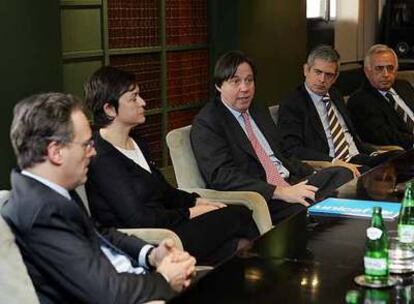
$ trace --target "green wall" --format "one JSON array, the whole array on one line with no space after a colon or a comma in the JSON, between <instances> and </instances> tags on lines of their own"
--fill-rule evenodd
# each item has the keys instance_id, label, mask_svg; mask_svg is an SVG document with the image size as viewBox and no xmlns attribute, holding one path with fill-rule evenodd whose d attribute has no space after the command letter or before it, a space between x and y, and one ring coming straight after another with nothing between
<instances>
[{"instance_id":1,"label":"green wall","mask_svg":"<svg viewBox=\"0 0 414 304\"><path fill-rule=\"evenodd\" d=\"M102 14L102 4L96 4L97 1L89 1L79 0L61 1L64 5L61 6L61 28L62 42L63 64L63 92L76 95L82 98L84 96L83 87L84 82L89 78L92 73L103 65L105 53L104 50L104 30Z\"/></svg>"},{"instance_id":2,"label":"green wall","mask_svg":"<svg viewBox=\"0 0 414 304\"><path fill-rule=\"evenodd\" d=\"M210 5L211 60L213 65L219 55L229 50L239 49L249 55L257 65L258 71L256 86L256 101L270 105L277 103L298 85L303 80L302 66L306 57L306 43L307 39L305 5L305 0L229 0L225 1L217 0L211 0Z\"/></svg>"},{"instance_id":3,"label":"green wall","mask_svg":"<svg viewBox=\"0 0 414 304\"><path fill-rule=\"evenodd\" d=\"M1 98L0 105L0 189L9 188L9 179L10 169L15 166L15 160L9 140L9 130L12 117L13 106L22 98L34 93L53 91L58 91L62 89L62 75L60 29L59 2L55 0L32 1L26 0L0 0L0 36L2 40L0 48L0 94Z\"/></svg>"},{"instance_id":4,"label":"green wall","mask_svg":"<svg viewBox=\"0 0 414 304\"><path fill-rule=\"evenodd\" d=\"M72 48L73 43L67 44L78 36L69 35L78 28L68 27L65 21L73 19L71 7L64 7L62 22L66 40L61 43L61 14L60 1L52 0L33 1L25 0L0 0L0 35L2 42L0 49L0 95L2 99L0 103L0 189L9 187L9 170L16 165L9 139L9 129L12 117L12 109L17 101L30 94L55 90L63 90L81 95L82 89L80 85L89 72L102 64L101 44L89 46L82 42L79 47ZM211 64L212 68L219 55L229 50L239 49L250 55L256 63L259 71L257 81L256 102L275 104L302 81L302 67L306 54L306 24L304 0L209 0ZM88 47L93 50L90 61L76 60L78 53ZM100 7L85 8L81 13L100 11ZM62 53L66 55L65 64L62 63ZM89 30L82 24L81 29ZM65 79L65 88L61 83ZM97 14L94 20L99 18Z\"/></svg>"}]
</instances>

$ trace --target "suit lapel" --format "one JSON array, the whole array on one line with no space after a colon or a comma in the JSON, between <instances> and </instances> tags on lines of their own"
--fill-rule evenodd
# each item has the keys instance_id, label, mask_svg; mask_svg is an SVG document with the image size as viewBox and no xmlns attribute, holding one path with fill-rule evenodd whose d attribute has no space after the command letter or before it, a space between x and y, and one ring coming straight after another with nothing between
<instances>
[{"instance_id":1,"label":"suit lapel","mask_svg":"<svg viewBox=\"0 0 414 304\"><path fill-rule=\"evenodd\" d=\"M318 135L324 142L325 143L327 147L328 145L327 138L320 118L316 108L309 94L305 88L303 84L301 87L301 94L303 94L305 102L305 111L309 116L309 120L312 126Z\"/></svg>"},{"instance_id":2,"label":"suit lapel","mask_svg":"<svg viewBox=\"0 0 414 304\"><path fill-rule=\"evenodd\" d=\"M82 210L83 214L87 215L89 217L86 209L85 204L79 196L75 190L71 190L73 191L69 191L69 193L72 199L78 206L81 210Z\"/></svg>"},{"instance_id":3,"label":"suit lapel","mask_svg":"<svg viewBox=\"0 0 414 304\"><path fill-rule=\"evenodd\" d=\"M253 157L258 161L259 161L255 152L246 134L235 117L233 115L219 99L217 99L216 104L219 110L219 113L222 113L223 118L222 121L224 125L224 130L228 130L229 134L231 134L231 138L239 145L242 150L249 154Z\"/></svg>"},{"instance_id":4,"label":"suit lapel","mask_svg":"<svg viewBox=\"0 0 414 304\"><path fill-rule=\"evenodd\" d=\"M146 170L127 157L118 150L111 144L101 137L98 130L95 137L96 148L99 153L97 157L102 156L107 153L112 157L124 163L126 168L130 171L141 174L152 174ZM152 171L154 168L151 162L148 163Z\"/></svg>"},{"instance_id":5,"label":"suit lapel","mask_svg":"<svg viewBox=\"0 0 414 304\"><path fill-rule=\"evenodd\" d=\"M402 99L407 106L414 112L414 100L411 99L411 94L409 94L408 90L412 88L408 88L406 87L411 85L400 80L396 80L394 85L393 87L397 93Z\"/></svg>"},{"instance_id":6,"label":"suit lapel","mask_svg":"<svg viewBox=\"0 0 414 304\"><path fill-rule=\"evenodd\" d=\"M359 145L361 141L353 127L352 121L351 121L344 103L340 98L337 93L333 92L331 94L330 92L331 98L332 100L345 123L347 128L351 135L356 145L359 146Z\"/></svg>"},{"instance_id":7,"label":"suit lapel","mask_svg":"<svg viewBox=\"0 0 414 304\"><path fill-rule=\"evenodd\" d=\"M345 122L349 130L350 122L348 116L346 113L346 110L343 103L342 103L336 93L330 92L331 99L342 118Z\"/></svg>"},{"instance_id":8,"label":"suit lapel","mask_svg":"<svg viewBox=\"0 0 414 304\"><path fill-rule=\"evenodd\" d=\"M369 84L369 89L371 93L378 101L377 105L380 107L381 111L385 113L386 116L390 117L390 115L393 117L394 121L398 123L401 127L405 128L405 125L402 120L398 115L397 113L382 94L376 89L370 85Z\"/></svg>"},{"instance_id":9,"label":"suit lapel","mask_svg":"<svg viewBox=\"0 0 414 304\"><path fill-rule=\"evenodd\" d=\"M260 130L273 150L278 147L272 147L272 143L274 142L274 138L277 137L277 134L270 134L271 131L274 130L274 126L270 125L269 124L268 120L266 119L264 111L260 111L255 105L252 105L249 110L249 111L255 122L257 126Z\"/></svg>"},{"instance_id":10,"label":"suit lapel","mask_svg":"<svg viewBox=\"0 0 414 304\"><path fill-rule=\"evenodd\" d=\"M255 122L257 126L263 134L276 158L278 159L283 163L285 163L283 155L281 155L280 141L280 137L273 121L270 116L269 110L260 108L253 103L249 110L249 111Z\"/></svg>"}]
</instances>

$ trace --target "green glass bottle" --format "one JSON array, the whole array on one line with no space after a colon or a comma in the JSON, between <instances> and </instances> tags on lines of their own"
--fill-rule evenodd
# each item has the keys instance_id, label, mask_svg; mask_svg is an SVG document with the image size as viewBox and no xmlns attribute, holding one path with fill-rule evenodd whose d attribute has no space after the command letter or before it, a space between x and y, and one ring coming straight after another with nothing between
<instances>
[{"instance_id":1,"label":"green glass bottle","mask_svg":"<svg viewBox=\"0 0 414 304\"><path fill-rule=\"evenodd\" d=\"M361 301L361 293L357 290L350 290L346 292L345 300L346 304L359 304Z\"/></svg>"},{"instance_id":2,"label":"green glass bottle","mask_svg":"<svg viewBox=\"0 0 414 304\"><path fill-rule=\"evenodd\" d=\"M402 286L397 285L395 289L396 289L396 291L395 304L411 304L413 303L412 290L412 285Z\"/></svg>"},{"instance_id":3,"label":"green glass bottle","mask_svg":"<svg viewBox=\"0 0 414 304\"><path fill-rule=\"evenodd\" d=\"M388 239L382 215L382 209L379 207L374 207L370 226L367 230L367 238L364 258L365 278L366 281L373 284L383 284L387 282L389 273L388 268Z\"/></svg>"},{"instance_id":4,"label":"green glass bottle","mask_svg":"<svg viewBox=\"0 0 414 304\"><path fill-rule=\"evenodd\" d=\"M366 291L365 289L365 294L363 303L366 304L387 304L391 303L390 291L389 290L375 289L367 289Z\"/></svg>"},{"instance_id":5,"label":"green glass bottle","mask_svg":"<svg viewBox=\"0 0 414 304\"><path fill-rule=\"evenodd\" d=\"M413 183L409 182L406 186L404 197L402 201L401 206L398 224L398 234L400 242L410 244L414 244L414 204L413 187Z\"/></svg>"}]
</instances>

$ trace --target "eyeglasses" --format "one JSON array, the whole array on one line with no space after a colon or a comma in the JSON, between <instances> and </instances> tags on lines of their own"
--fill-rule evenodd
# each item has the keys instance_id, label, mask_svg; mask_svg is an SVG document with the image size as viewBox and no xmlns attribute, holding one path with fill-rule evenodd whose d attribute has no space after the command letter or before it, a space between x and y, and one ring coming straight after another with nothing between
<instances>
[{"instance_id":1,"label":"eyeglasses","mask_svg":"<svg viewBox=\"0 0 414 304\"><path fill-rule=\"evenodd\" d=\"M76 144L80 145L83 149L88 150L88 151L93 149L94 147L95 149L95 141L92 139L90 139L84 142L77 142L73 141L69 143Z\"/></svg>"},{"instance_id":2,"label":"eyeglasses","mask_svg":"<svg viewBox=\"0 0 414 304\"><path fill-rule=\"evenodd\" d=\"M254 83L254 78L252 77L248 77L244 79L242 79L238 77L234 77L226 81L231 85L229 86L231 86L235 88L238 87L243 83L247 86L249 87L253 85Z\"/></svg>"},{"instance_id":3,"label":"eyeglasses","mask_svg":"<svg viewBox=\"0 0 414 304\"><path fill-rule=\"evenodd\" d=\"M387 73L391 73L395 72L395 66L393 65L377 65L379 66L374 66L374 68L373 68L376 73L384 73L382 72L387 71Z\"/></svg>"}]
</instances>

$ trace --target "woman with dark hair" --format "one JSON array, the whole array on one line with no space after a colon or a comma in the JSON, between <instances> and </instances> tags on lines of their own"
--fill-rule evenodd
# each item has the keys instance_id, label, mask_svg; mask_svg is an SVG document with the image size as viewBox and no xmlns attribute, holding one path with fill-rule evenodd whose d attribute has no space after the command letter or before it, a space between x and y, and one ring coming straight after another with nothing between
<instances>
[{"instance_id":1,"label":"woman with dark hair","mask_svg":"<svg viewBox=\"0 0 414 304\"><path fill-rule=\"evenodd\" d=\"M85 86L86 102L93 115L94 123L97 128L94 138L96 144L97 156L91 161L86 188L92 215L104 226L141 228L140 227L168 228L176 232L182 241L185 249L198 259L200 263L214 264L232 255L240 245L257 236L258 232L249 209L241 206L229 206L201 198L195 193L189 193L177 189L168 184L160 172L149 162L141 141L137 136L131 136L131 129L145 122L145 101L139 96L139 87L133 74L110 67L103 67L94 73Z\"/></svg>"}]
</instances>

